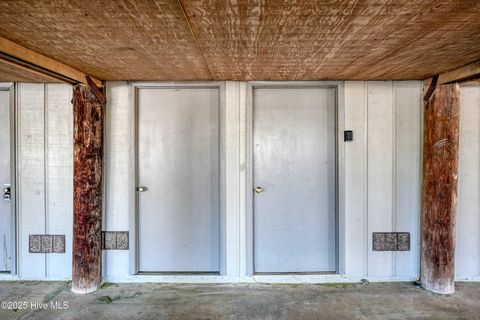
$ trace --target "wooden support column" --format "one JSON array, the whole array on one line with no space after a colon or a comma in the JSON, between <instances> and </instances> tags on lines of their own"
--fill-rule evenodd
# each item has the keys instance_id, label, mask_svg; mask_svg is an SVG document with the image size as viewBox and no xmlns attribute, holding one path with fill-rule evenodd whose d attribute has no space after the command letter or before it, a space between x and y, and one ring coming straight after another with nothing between
<instances>
[{"instance_id":1,"label":"wooden support column","mask_svg":"<svg viewBox=\"0 0 480 320\"><path fill-rule=\"evenodd\" d=\"M445 294L454 293L455 251L455 225L457 194L457 180L459 131L460 91L458 83L437 85L433 90L428 90L431 94L425 96L424 127L423 191L421 239L421 283L424 288L437 293Z\"/></svg>"},{"instance_id":2,"label":"wooden support column","mask_svg":"<svg viewBox=\"0 0 480 320\"><path fill-rule=\"evenodd\" d=\"M97 290L101 283L101 251L102 204L103 146L104 108L105 100L103 92L89 81L89 86L82 84L75 85L73 89L74 129L74 198L72 282L72 291L76 293L88 293Z\"/></svg>"}]
</instances>

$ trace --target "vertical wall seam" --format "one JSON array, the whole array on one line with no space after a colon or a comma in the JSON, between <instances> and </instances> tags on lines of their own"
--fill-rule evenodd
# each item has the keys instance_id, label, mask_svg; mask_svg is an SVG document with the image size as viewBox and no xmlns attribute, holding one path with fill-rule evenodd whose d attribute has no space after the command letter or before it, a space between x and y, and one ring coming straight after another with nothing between
<instances>
[{"instance_id":1,"label":"vertical wall seam","mask_svg":"<svg viewBox=\"0 0 480 320\"><path fill-rule=\"evenodd\" d=\"M480 276L480 232L477 232L477 272L476 277ZM476 90L477 96L477 106L480 106L480 86L475 87L479 90ZM478 220L477 223L477 230L479 230L480 228L480 220ZM460 115L462 111L462 100L460 100ZM478 193L478 199L477 204L480 204L480 193ZM480 187L477 183L477 190L480 190ZM462 89L460 86L460 90ZM457 215L458 217L458 213L457 211ZM480 138L479 141L480 143ZM457 206L458 208L458 203Z\"/></svg>"},{"instance_id":2,"label":"vertical wall seam","mask_svg":"<svg viewBox=\"0 0 480 320\"><path fill-rule=\"evenodd\" d=\"M237 95L235 114L236 118L237 125L235 134L236 136L237 150L236 159L237 163L236 196L236 218L237 228L236 249L237 269L236 276L240 278L240 271L241 261L240 263L241 256L240 251L241 245L240 243L241 239L240 235L241 231L240 224L241 209L240 202L240 197L241 165L241 161L240 156L241 152L240 135L240 130L241 122L240 111L241 91L240 84L237 80L235 83L235 87Z\"/></svg>"},{"instance_id":3,"label":"vertical wall seam","mask_svg":"<svg viewBox=\"0 0 480 320\"><path fill-rule=\"evenodd\" d=\"M129 182L132 188L129 194L129 203L131 207L131 213L128 218L132 220L133 225L134 239L134 251L131 256L132 264L132 268L130 268L130 274L138 272L139 262L139 225L139 216L138 195L135 189L139 182L139 172L138 168L139 158L138 140L139 122L139 109L137 89L131 83L128 94L129 98L128 109L127 113L130 118L129 124L131 127L129 133L129 142L128 142L134 151L129 153L129 163L130 161L129 172L130 178Z\"/></svg>"},{"instance_id":4,"label":"vertical wall seam","mask_svg":"<svg viewBox=\"0 0 480 320\"><path fill-rule=\"evenodd\" d=\"M44 128L43 132L44 136L44 162L44 214L45 224L44 228L45 230L45 234L48 234L49 230L47 222L48 220L48 200L49 196L48 191L48 88L47 84L44 84L44 106L43 110L44 116L43 118L44 122Z\"/></svg>"},{"instance_id":5,"label":"vertical wall seam","mask_svg":"<svg viewBox=\"0 0 480 320\"><path fill-rule=\"evenodd\" d=\"M424 83L422 80L419 85L420 86L419 105L421 106L419 109L420 115L420 119L419 156L419 165L420 167L418 180L419 184L418 197L418 212L415 229L417 232L415 245L417 249L417 278L420 279L421 259L420 255L421 249L421 218L422 214L423 188L423 153L424 145L423 147L424 139L424 112L425 106L423 98Z\"/></svg>"},{"instance_id":6,"label":"vertical wall seam","mask_svg":"<svg viewBox=\"0 0 480 320\"><path fill-rule=\"evenodd\" d=\"M44 93L43 106L43 145L44 153L43 157L44 171L44 217L44 233L47 234L49 233L48 222L48 201L49 197L48 192L48 84L43 84ZM45 254L45 278L48 278L48 256L49 255Z\"/></svg>"},{"instance_id":7,"label":"vertical wall seam","mask_svg":"<svg viewBox=\"0 0 480 320\"><path fill-rule=\"evenodd\" d=\"M19 275L20 256L19 252L20 242L19 222L18 199L18 167L19 169L18 161L18 142L17 144L18 137L18 120L17 116L18 110L17 111L18 99L17 93L18 89L18 85L15 82L10 89L13 90L13 106L10 106L10 109L13 114L13 128L11 131L13 134L13 138L10 142L14 144L11 150L13 150L13 175L11 175L13 179L14 195L14 201L13 220L14 218L13 231L14 233L12 238L13 244L11 247L13 251L14 255L13 266L12 271L14 275Z\"/></svg>"},{"instance_id":8,"label":"vertical wall seam","mask_svg":"<svg viewBox=\"0 0 480 320\"><path fill-rule=\"evenodd\" d=\"M17 274L21 279L22 275L22 253L23 241L21 231L21 227L23 222L22 217L22 203L21 199L22 193L20 179L22 172L22 167L20 164L20 160L22 157L20 143L17 142L21 140L21 123L22 125L21 116L21 97L20 92L21 88L21 84L17 83L15 86L15 131L16 135L15 140L15 148L16 152L15 165L16 177L15 192L17 216L16 237L16 241L18 241L17 248L17 259L16 263L17 269Z\"/></svg>"},{"instance_id":9,"label":"vertical wall seam","mask_svg":"<svg viewBox=\"0 0 480 320\"><path fill-rule=\"evenodd\" d=\"M107 104L109 100L107 89L107 84L104 87L104 93L107 101L104 106L104 123L103 138L104 142L102 166L103 166L103 172L104 176L102 182L102 186L104 191L102 194L103 199L102 204L102 225L101 230L109 230L107 227L108 210L109 180L109 171L108 164L111 162L108 160L110 151L110 143L108 137L108 132L110 132L109 125L109 113L107 108ZM101 271L104 278L108 274L107 269L107 252L102 252L102 269Z\"/></svg>"},{"instance_id":10,"label":"vertical wall seam","mask_svg":"<svg viewBox=\"0 0 480 320\"><path fill-rule=\"evenodd\" d=\"M240 141L240 165L244 167L240 177L240 193L241 197L240 208L241 208L240 215L241 244L240 249L241 265L240 274L242 277L248 275L251 268L250 263L252 252L250 252L249 242L251 231L249 228L249 208L250 200L247 193L247 188L249 181L249 177L248 175L251 169L248 162L249 147L248 136L248 119L249 97L250 93L248 83L246 82L240 82L241 93L240 94L241 100L239 112L240 118L240 133L239 137Z\"/></svg>"},{"instance_id":11,"label":"vertical wall seam","mask_svg":"<svg viewBox=\"0 0 480 320\"><path fill-rule=\"evenodd\" d=\"M396 186L397 176L397 167L396 163L397 155L396 143L397 129L397 105L396 96L397 82L392 81L391 85L392 105L392 184L391 223L392 232L396 232L396 194L397 190ZM393 251L391 255L392 263L392 276L395 277L397 276L396 264L397 262L397 253Z\"/></svg>"},{"instance_id":12,"label":"vertical wall seam","mask_svg":"<svg viewBox=\"0 0 480 320\"><path fill-rule=\"evenodd\" d=\"M243 253L242 251L243 247L242 242L243 238L242 229L242 220L243 216L242 209L242 201L244 201L242 189L242 173L241 169L242 163L242 101L241 97L242 93L242 83L237 80L238 88L238 96L239 100L237 114L237 122L238 128L237 127L238 158L238 187L238 213L237 230L238 234L237 253L238 264L237 275L240 279L243 275L243 267L242 269L243 259L242 261Z\"/></svg>"},{"instance_id":13,"label":"vertical wall seam","mask_svg":"<svg viewBox=\"0 0 480 320\"><path fill-rule=\"evenodd\" d=\"M227 85L225 81L223 84L223 93L220 85L217 89L217 99L218 103L217 112L217 122L218 126L217 133L217 157L218 161L217 166L218 173L217 178L218 206L219 217L218 224L218 242L219 246L218 250L219 264L219 269L221 274L228 274L228 245L227 241L228 237L227 232L227 224L228 220L227 211L228 198L227 187L227 170L228 164L226 143L228 140L228 133L226 129L226 123L228 118L228 112Z\"/></svg>"},{"instance_id":14,"label":"vertical wall seam","mask_svg":"<svg viewBox=\"0 0 480 320\"><path fill-rule=\"evenodd\" d=\"M368 213L369 209L368 200L368 164L369 160L368 153L368 136L369 132L368 113L368 106L369 84L366 80L364 83L364 119L365 123L364 132L364 179L364 209L363 207L364 215L364 242L363 240L364 246L365 259L364 264L364 272L365 276L369 277L369 265L368 267L369 259L369 230L368 221L369 217Z\"/></svg>"}]
</instances>

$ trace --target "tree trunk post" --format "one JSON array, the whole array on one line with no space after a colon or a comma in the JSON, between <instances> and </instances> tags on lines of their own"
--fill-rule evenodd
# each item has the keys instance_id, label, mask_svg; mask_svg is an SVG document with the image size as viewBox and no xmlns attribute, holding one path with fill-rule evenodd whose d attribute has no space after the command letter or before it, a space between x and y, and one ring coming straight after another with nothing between
<instances>
[{"instance_id":1,"label":"tree trunk post","mask_svg":"<svg viewBox=\"0 0 480 320\"><path fill-rule=\"evenodd\" d=\"M88 293L97 290L101 283L101 259L102 197L103 155L104 101L98 97L98 87L96 92L89 86L82 84L74 85L73 93L74 141L74 200L72 274L72 291L76 293Z\"/></svg>"},{"instance_id":2,"label":"tree trunk post","mask_svg":"<svg viewBox=\"0 0 480 320\"><path fill-rule=\"evenodd\" d=\"M460 91L458 83L438 85L430 94L425 97L426 101L424 115L423 187L421 242L421 283L424 288L433 292L443 294L449 294L455 291L454 283L455 265L455 228L457 193L457 184L459 141Z\"/></svg>"}]
</instances>

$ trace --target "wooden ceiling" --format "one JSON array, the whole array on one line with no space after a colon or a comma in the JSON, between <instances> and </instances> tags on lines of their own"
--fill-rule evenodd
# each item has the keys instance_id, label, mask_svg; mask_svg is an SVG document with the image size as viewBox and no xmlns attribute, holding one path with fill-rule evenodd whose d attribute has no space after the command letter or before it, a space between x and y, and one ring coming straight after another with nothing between
<instances>
[{"instance_id":1,"label":"wooden ceiling","mask_svg":"<svg viewBox=\"0 0 480 320\"><path fill-rule=\"evenodd\" d=\"M243 80L410 79L422 79L480 60L480 0L297 0L235 0L84 0L80 1L58 0L2 0L0 4L0 35L18 44L103 80ZM4 79L3 70L0 65L0 80Z\"/></svg>"}]
</instances>

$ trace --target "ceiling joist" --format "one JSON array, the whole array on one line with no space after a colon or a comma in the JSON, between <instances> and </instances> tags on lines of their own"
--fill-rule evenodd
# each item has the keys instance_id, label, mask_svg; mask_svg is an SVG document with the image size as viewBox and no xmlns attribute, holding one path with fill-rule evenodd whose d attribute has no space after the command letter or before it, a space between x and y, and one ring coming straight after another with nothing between
<instances>
[{"instance_id":1,"label":"ceiling joist","mask_svg":"<svg viewBox=\"0 0 480 320\"><path fill-rule=\"evenodd\" d=\"M0 58L0 82L31 82L54 83L60 83L64 82L58 79L37 71L23 66L7 60Z\"/></svg>"},{"instance_id":2,"label":"ceiling joist","mask_svg":"<svg viewBox=\"0 0 480 320\"><path fill-rule=\"evenodd\" d=\"M438 78L437 84L442 84L454 82L460 82L471 81L480 79L480 60L468 64L464 66L448 71L439 75ZM425 81L426 86L432 82L432 78L430 78Z\"/></svg>"},{"instance_id":3,"label":"ceiling joist","mask_svg":"<svg viewBox=\"0 0 480 320\"><path fill-rule=\"evenodd\" d=\"M43 81L52 82L83 83L87 83L86 74L76 69L50 58L26 48L0 36L0 64L27 74L33 74ZM102 86L102 82L98 79L92 78L92 80L97 86Z\"/></svg>"}]
</instances>

